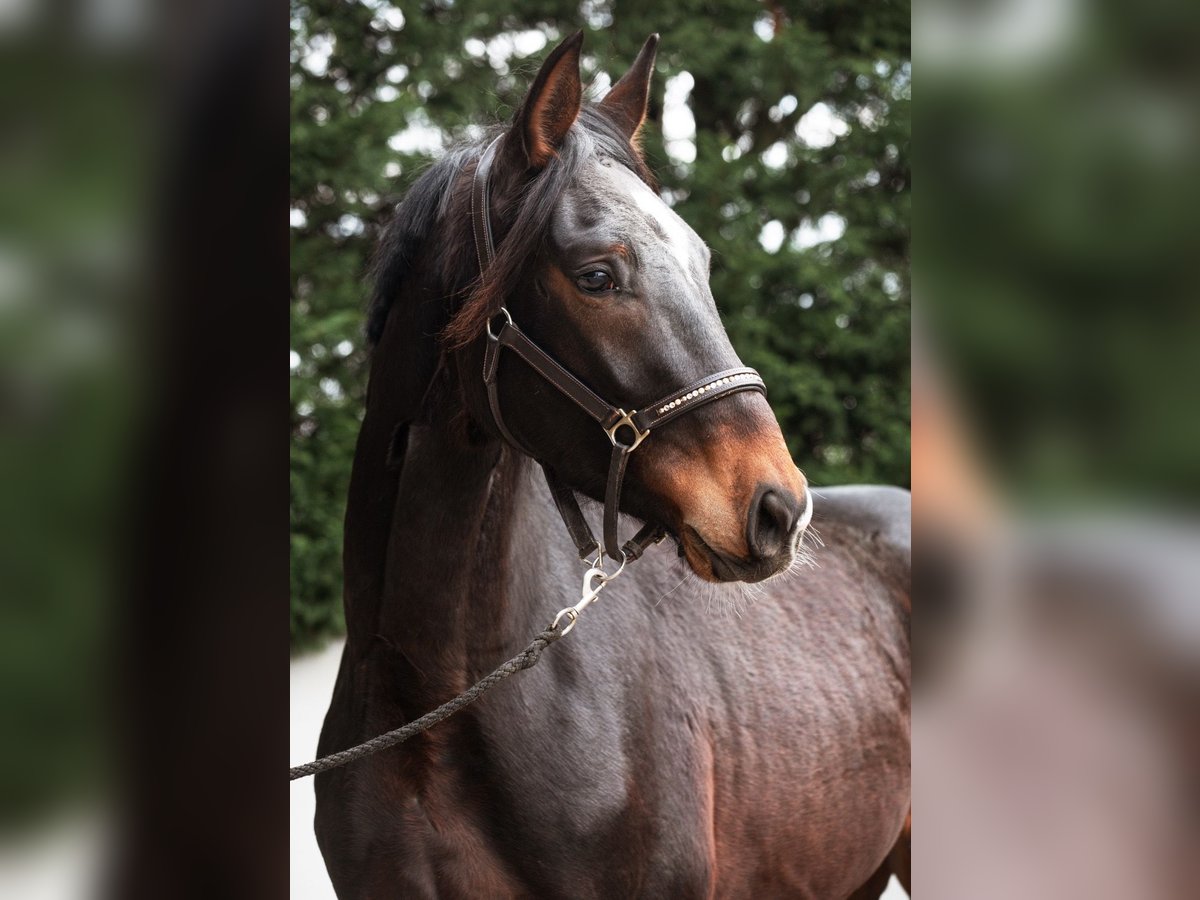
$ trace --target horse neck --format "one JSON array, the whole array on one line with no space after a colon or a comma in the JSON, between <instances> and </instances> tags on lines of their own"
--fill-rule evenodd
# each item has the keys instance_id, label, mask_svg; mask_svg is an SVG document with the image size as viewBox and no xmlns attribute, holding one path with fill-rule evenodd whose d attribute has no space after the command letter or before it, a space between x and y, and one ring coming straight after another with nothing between
<instances>
[{"instance_id":1,"label":"horse neck","mask_svg":"<svg viewBox=\"0 0 1200 900\"><path fill-rule=\"evenodd\" d=\"M530 592L511 590L512 575L506 562L523 551L512 545L526 538L520 517L537 514L534 505L519 502L518 493L526 482L528 462L515 454L501 451L498 444L472 445L454 423L411 427L389 532L383 592L376 632L431 680L427 687L438 689L437 681L456 684L483 659L491 663L526 635L517 635L528 617L518 599Z\"/></svg>"}]
</instances>

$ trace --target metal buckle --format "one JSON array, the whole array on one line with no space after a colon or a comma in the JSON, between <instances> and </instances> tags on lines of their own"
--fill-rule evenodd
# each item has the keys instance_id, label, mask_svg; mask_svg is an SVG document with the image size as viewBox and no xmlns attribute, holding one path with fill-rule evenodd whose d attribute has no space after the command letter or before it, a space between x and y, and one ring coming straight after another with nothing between
<instances>
[{"instance_id":1,"label":"metal buckle","mask_svg":"<svg viewBox=\"0 0 1200 900\"><path fill-rule=\"evenodd\" d=\"M622 409L617 409L622 417L606 431L614 447L622 448L625 452L630 452L638 447L643 440L650 435L650 430L640 431L632 421L632 416L637 414L637 410L633 410L627 413ZM617 439L616 433L622 426L628 426L633 432L635 436L633 443L628 445L621 442Z\"/></svg>"},{"instance_id":2,"label":"metal buckle","mask_svg":"<svg viewBox=\"0 0 1200 900\"><path fill-rule=\"evenodd\" d=\"M622 559L618 568L610 574L605 572L602 567L604 556L602 551L596 560L584 574L580 601L573 606L567 607L559 611L550 626L550 630L558 630L560 622L566 619L566 624L561 631L560 638L570 632L586 608L598 599L600 594L608 584L622 574L627 562L626 556L622 552Z\"/></svg>"},{"instance_id":3,"label":"metal buckle","mask_svg":"<svg viewBox=\"0 0 1200 900\"><path fill-rule=\"evenodd\" d=\"M502 314L506 321L506 325L513 325L513 320L510 314L505 307L501 307L496 314L489 318L486 324L486 329L487 335L492 341L496 341L500 338L498 333L493 333L492 326L493 321Z\"/></svg>"},{"instance_id":4,"label":"metal buckle","mask_svg":"<svg viewBox=\"0 0 1200 900\"><path fill-rule=\"evenodd\" d=\"M584 575L580 601L575 605L559 611L550 626L551 630L557 630L561 621L566 617L567 623L561 632L560 636L564 636L572 630L584 610L596 600L609 581L616 577L620 570L612 575L606 575L599 567L592 567Z\"/></svg>"}]
</instances>

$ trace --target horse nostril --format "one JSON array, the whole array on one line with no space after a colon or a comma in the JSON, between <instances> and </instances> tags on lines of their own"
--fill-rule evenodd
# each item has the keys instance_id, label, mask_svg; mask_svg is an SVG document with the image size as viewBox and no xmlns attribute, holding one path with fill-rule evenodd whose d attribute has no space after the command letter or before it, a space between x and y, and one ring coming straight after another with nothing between
<instances>
[{"instance_id":1,"label":"horse nostril","mask_svg":"<svg viewBox=\"0 0 1200 900\"><path fill-rule=\"evenodd\" d=\"M756 502L752 504L747 525L747 543L752 556L762 559L776 556L785 550L793 527L797 520L801 509L799 501L791 492L767 489L759 494Z\"/></svg>"}]
</instances>

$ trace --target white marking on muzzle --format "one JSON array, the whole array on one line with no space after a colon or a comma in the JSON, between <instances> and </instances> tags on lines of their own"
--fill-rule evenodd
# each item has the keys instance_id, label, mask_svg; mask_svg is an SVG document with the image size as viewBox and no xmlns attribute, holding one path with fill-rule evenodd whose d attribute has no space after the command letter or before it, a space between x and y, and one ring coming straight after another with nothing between
<instances>
[{"instance_id":1,"label":"white marking on muzzle","mask_svg":"<svg viewBox=\"0 0 1200 900\"><path fill-rule=\"evenodd\" d=\"M813 513L813 493L810 488L805 490L806 496L806 506L804 511L801 516L796 529L797 534L801 533L810 523Z\"/></svg>"}]
</instances>

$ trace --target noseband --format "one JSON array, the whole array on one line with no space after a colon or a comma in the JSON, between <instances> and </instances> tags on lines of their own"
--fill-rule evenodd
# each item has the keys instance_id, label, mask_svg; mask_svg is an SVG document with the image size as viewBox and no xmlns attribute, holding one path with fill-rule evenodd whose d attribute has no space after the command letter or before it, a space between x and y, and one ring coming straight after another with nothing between
<instances>
[{"instance_id":1,"label":"noseband","mask_svg":"<svg viewBox=\"0 0 1200 900\"><path fill-rule=\"evenodd\" d=\"M738 392L757 391L766 394L765 383L754 369L742 367L724 370L698 380L639 410L626 411L603 400L521 331L504 306L487 324L483 375L494 422L507 443L541 463L551 494L582 560L600 552L601 548L581 511L574 492L537 455L515 438L504 422L498 391L498 369L502 349L510 349L552 386L564 394L601 426L612 445L604 506L603 553L622 565L641 556L647 548L666 537L662 526L647 524L623 547L618 540L619 499L628 457L651 434L651 430L703 405ZM495 139L484 152L475 170L471 196L471 219L482 278L494 257L495 248L491 225L489 173L501 138Z\"/></svg>"}]
</instances>

